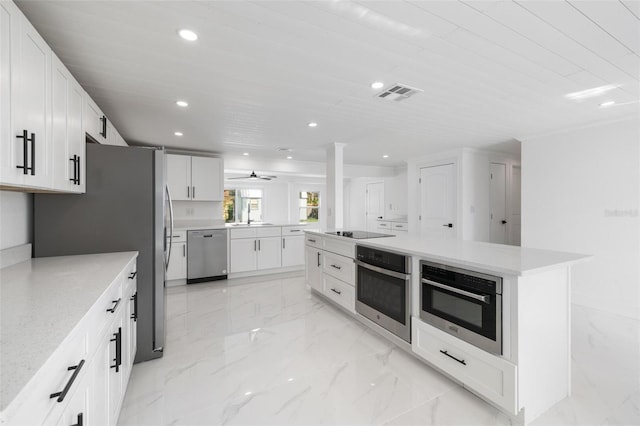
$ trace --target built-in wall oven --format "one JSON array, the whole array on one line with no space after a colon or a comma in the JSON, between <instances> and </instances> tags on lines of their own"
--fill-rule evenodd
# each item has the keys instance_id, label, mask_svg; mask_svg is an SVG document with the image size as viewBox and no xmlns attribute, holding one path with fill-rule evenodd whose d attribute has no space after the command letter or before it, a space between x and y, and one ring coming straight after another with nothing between
<instances>
[{"instance_id":1,"label":"built-in wall oven","mask_svg":"<svg viewBox=\"0 0 640 426\"><path fill-rule=\"evenodd\" d=\"M355 262L357 266L356 287L356 311L365 317L406 341L411 342L411 257L404 255L380 250L373 248L357 245L356 250L356 258Z\"/></svg>"},{"instance_id":2,"label":"built-in wall oven","mask_svg":"<svg viewBox=\"0 0 640 426\"><path fill-rule=\"evenodd\" d=\"M426 261L421 261L420 310L420 318L427 323L489 352L495 354L502 355L502 278L468 270Z\"/></svg>"}]
</instances>

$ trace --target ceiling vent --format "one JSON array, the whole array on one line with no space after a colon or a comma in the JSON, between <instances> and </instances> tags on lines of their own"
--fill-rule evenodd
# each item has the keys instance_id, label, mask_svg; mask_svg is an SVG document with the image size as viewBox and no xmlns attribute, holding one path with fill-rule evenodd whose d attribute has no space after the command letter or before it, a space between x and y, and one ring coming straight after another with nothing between
<instances>
[{"instance_id":1,"label":"ceiling vent","mask_svg":"<svg viewBox=\"0 0 640 426\"><path fill-rule=\"evenodd\" d=\"M423 92L423 90L415 88L410 87L402 84L395 84L381 92L375 96L385 100L400 101L407 99L417 93Z\"/></svg>"}]
</instances>

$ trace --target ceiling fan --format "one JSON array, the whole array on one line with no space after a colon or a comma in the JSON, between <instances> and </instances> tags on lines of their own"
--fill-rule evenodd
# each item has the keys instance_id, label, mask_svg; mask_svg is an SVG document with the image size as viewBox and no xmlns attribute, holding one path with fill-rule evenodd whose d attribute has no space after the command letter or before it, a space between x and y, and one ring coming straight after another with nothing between
<instances>
[{"instance_id":1,"label":"ceiling fan","mask_svg":"<svg viewBox=\"0 0 640 426\"><path fill-rule=\"evenodd\" d=\"M253 171L247 176L233 177L227 178L230 179L237 179L262 180L271 180L277 178L277 176L269 175L258 175Z\"/></svg>"}]
</instances>

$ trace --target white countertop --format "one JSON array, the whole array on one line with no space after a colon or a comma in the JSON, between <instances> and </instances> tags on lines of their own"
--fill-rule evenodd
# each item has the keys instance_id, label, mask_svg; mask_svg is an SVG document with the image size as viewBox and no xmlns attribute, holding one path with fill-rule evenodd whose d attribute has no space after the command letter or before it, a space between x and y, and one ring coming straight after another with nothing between
<instances>
[{"instance_id":1,"label":"white countertop","mask_svg":"<svg viewBox=\"0 0 640 426\"><path fill-rule=\"evenodd\" d=\"M0 411L4 410L75 327L118 275L135 256L137 252L115 253L38 258L19 263L0 270Z\"/></svg>"},{"instance_id":2,"label":"white countertop","mask_svg":"<svg viewBox=\"0 0 640 426\"><path fill-rule=\"evenodd\" d=\"M213 229L230 229L247 228L270 227L282 227L297 226L306 227L306 224L294 223L266 223L264 224L260 223L248 225L244 223L240 224L228 224L216 222L209 223L203 222L195 222L191 223L183 221L174 223L174 230L181 231Z\"/></svg>"},{"instance_id":3,"label":"white countertop","mask_svg":"<svg viewBox=\"0 0 640 426\"><path fill-rule=\"evenodd\" d=\"M310 232L330 238L354 241L358 244L404 253L444 263L450 263L456 266L474 268L504 274L522 276L554 269L561 266L566 266L589 259L593 256L581 254L561 252L482 242L441 239L430 239L418 234L410 234L387 237L364 239L354 239L306 230Z\"/></svg>"}]
</instances>

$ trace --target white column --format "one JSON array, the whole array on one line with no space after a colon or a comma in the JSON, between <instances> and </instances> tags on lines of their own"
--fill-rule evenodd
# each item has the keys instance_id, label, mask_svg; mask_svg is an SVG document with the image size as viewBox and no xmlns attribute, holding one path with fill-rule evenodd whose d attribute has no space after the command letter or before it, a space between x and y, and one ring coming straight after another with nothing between
<instances>
[{"instance_id":1,"label":"white column","mask_svg":"<svg viewBox=\"0 0 640 426\"><path fill-rule=\"evenodd\" d=\"M326 193L324 199L327 217L326 223L327 229L339 229L343 227L344 212L343 209L343 171L344 167L343 160L343 149L346 144L338 143L334 143L329 146L327 150L326 188Z\"/></svg>"}]
</instances>

